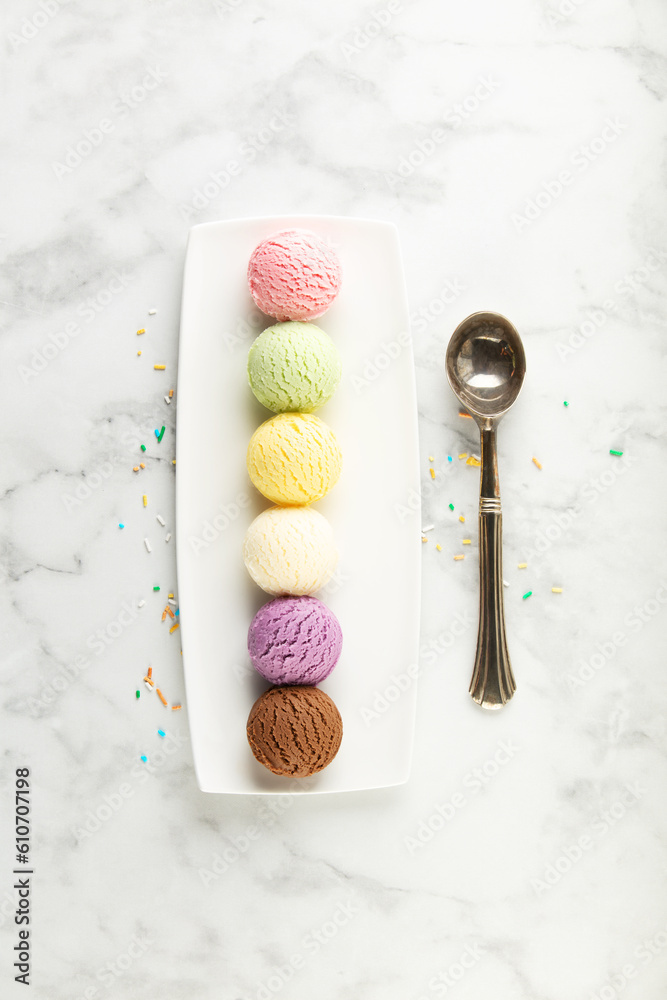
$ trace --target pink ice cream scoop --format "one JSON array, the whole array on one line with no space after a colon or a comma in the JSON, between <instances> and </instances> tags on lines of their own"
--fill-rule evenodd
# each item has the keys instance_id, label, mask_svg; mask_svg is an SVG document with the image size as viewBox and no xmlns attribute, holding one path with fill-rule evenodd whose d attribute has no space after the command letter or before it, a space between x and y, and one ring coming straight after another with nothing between
<instances>
[{"instance_id":1,"label":"pink ice cream scoop","mask_svg":"<svg viewBox=\"0 0 667 1000\"><path fill-rule=\"evenodd\" d=\"M279 597L262 606L254 617L248 632L248 650L254 666L264 678L274 684L285 685L315 685L329 675L338 661L342 646L342 631L337 618L325 604L313 597Z\"/></svg>"},{"instance_id":2,"label":"pink ice cream scoop","mask_svg":"<svg viewBox=\"0 0 667 1000\"><path fill-rule=\"evenodd\" d=\"M320 317L329 307L338 293L341 282L341 266L336 254L319 236L304 230L286 230L273 235L260 243L252 253L248 267L248 282L252 296L260 310L280 321L306 321Z\"/></svg>"}]
</instances>

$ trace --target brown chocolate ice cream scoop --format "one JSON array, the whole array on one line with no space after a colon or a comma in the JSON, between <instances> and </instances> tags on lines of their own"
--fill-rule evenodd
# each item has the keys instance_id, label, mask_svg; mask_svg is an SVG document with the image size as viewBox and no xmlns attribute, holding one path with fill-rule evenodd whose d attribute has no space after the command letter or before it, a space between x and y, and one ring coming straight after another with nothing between
<instances>
[{"instance_id":1,"label":"brown chocolate ice cream scoop","mask_svg":"<svg viewBox=\"0 0 667 1000\"><path fill-rule=\"evenodd\" d=\"M341 744L343 727L340 713L331 698L319 689L311 686L282 686L269 689L260 696L251 709L247 724L247 737L255 758L272 772L282 776L303 777L311 775L325 768L335 757Z\"/></svg>"}]
</instances>

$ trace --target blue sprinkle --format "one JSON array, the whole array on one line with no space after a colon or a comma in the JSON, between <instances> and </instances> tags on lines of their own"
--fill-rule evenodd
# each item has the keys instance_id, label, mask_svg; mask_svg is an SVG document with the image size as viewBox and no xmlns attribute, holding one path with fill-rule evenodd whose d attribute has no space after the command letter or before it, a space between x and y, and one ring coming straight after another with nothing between
<instances>
[{"instance_id":1,"label":"blue sprinkle","mask_svg":"<svg viewBox=\"0 0 667 1000\"><path fill-rule=\"evenodd\" d=\"M180 609L177 608L177 609L175 613L175 614L177 617L180 613Z\"/></svg>"},{"instance_id":2,"label":"blue sprinkle","mask_svg":"<svg viewBox=\"0 0 667 1000\"><path fill-rule=\"evenodd\" d=\"M158 735L162 738L164 738L166 734L165 733L165 732L160 729L158 729Z\"/></svg>"},{"instance_id":3,"label":"blue sprinkle","mask_svg":"<svg viewBox=\"0 0 667 1000\"><path fill-rule=\"evenodd\" d=\"M120 528L118 529L122 529L126 526L122 523L119 523L118 527Z\"/></svg>"},{"instance_id":4,"label":"blue sprinkle","mask_svg":"<svg viewBox=\"0 0 667 1000\"><path fill-rule=\"evenodd\" d=\"M448 454L448 461L451 462L453 461L452 456L449 456Z\"/></svg>"},{"instance_id":5,"label":"blue sprinkle","mask_svg":"<svg viewBox=\"0 0 667 1000\"><path fill-rule=\"evenodd\" d=\"M143 755L141 755L141 758L142 762L147 763L147 756Z\"/></svg>"}]
</instances>

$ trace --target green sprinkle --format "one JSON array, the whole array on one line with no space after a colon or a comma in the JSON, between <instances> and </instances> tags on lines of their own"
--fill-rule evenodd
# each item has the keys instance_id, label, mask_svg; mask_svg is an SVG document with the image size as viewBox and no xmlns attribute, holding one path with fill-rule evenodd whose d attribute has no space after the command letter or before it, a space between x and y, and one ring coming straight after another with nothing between
<instances>
[{"instance_id":1,"label":"green sprinkle","mask_svg":"<svg viewBox=\"0 0 667 1000\"><path fill-rule=\"evenodd\" d=\"M156 592L160 591L160 586L154 586L153 589L154 592Z\"/></svg>"},{"instance_id":2,"label":"green sprinkle","mask_svg":"<svg viewBox=\"0 0 667 1000\"><path fill-rule=\"evenodd\" d=\"M455 509L453 504L451 502L449 505L449 509L453 511Z\"/></svg>"},{"instance_id":3,"label":"green sprinkle","mask_svg":"<svg viewBox=\"0 0 667 1000\"><path fill-rule=\"evenodd\" d=\"M522 599L525 600L532 595L532 591L529 591L524 594Z\"/></svg>"},{"instance_id":4,"label":"green sprinkle","mask_svg":"<svg viewBox=\"0 0 667 1000\"><path fill-rule=\"evenodd\" d=\"M140 691L138 690L136 690L136 699L139 699L140 697Z\"/></svg>"},{"instance_id":5,"label":"green sprinkle","mask_svg":"<svg viewBox=\"0 0 667 1000\"><path fill-rule=\"evenodd\" d=\"M563 405L566 407L570 406L569 405L569 402L567 401L563 401Z\"/></svg>"},{"instance_id":6,"label":"green sprinkle","mask_svg":"<svg viewBox=\"0 0 667 1000\"><path fill-rule=\"evenodd\" d=\"M145 452L146 450L146 446L142 444L141 447L142 452Z\"/></svg>"},{"instance_id":7,"label":"green sprinkle","mask_svg":"<svg viewBox=\"0 0 667 1000\"><path fill-rule=\"evenodd\" d=\"M610 449L610 454L615 456L619 456L619 457L623 455L622 451Z\"/></svg>"},{"instance_id":8,"label":"green sprinkle","mask_svg":"<svg viewBox=\"0 0 667 1000\"><path fill-rule=\"evenodd\" d=\"M156 431L157 442L160 443L164 435L165 431L165 427L164 424L159 432Z\"/></svg>"}]
</instances>

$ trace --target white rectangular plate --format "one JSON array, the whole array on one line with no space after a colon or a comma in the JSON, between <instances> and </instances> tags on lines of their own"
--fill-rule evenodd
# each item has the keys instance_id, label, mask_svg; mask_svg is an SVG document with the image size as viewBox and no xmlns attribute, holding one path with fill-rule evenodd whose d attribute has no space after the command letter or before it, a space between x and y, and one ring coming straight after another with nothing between
<instances>
[{"instance_id":1,"label":"white rectangular plate","mask_svg":"<svg viewBox=\"0 0 667 1000\"><path fill-rule=\"evenodd\" d=\"M406 518L405 507L416 508L419 495L419 462L414 371L405 288L397 232L392 224L374 221L318 216L244 219L195 226L190 232L185 267L179 355L176 500L179 598L188 711L198 785L206 792L260 794L340 792L401 784L409 777L413 738L419 622L420 558L419 509ZM270 598L251 583L242 561L242 541L249 522L269 504L250 485L245 460L248 441L259 423L273 416L255 400L246 380L247 352L255 336L273 322L255 309L246 281L247 262L257 242L287 227L315 231L336 249L344 271L341 292L328 312L316 322L337 344L343 363L342 383L331 401L317 413L336 433L344 456L340 482L317 507L332 523L340 552L338 571L332 582L317 595L339 616L344 638L341 660L321 687L334 699L343 717L344 735L340 752L328 768L310 779L277 778L256 762L246 741L246 720L252 704L267 685L252 669L247 653L247 629L256 610Z\"/></svg>"}]
</instances>

